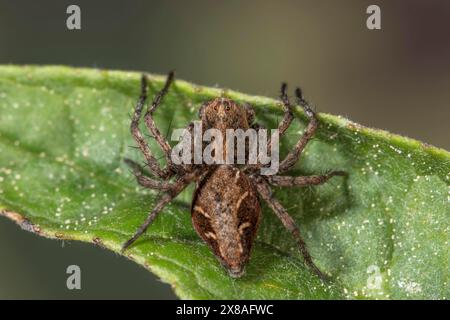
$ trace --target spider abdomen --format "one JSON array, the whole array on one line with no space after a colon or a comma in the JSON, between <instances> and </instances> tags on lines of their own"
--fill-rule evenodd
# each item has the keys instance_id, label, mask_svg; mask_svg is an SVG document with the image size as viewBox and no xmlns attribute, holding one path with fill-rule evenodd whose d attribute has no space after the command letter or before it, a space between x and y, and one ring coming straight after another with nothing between
<instances>
[{"instance_id":1,"label":"spider abdomen","mask_svg":"<svg viewBox=\"0 0 450 320\"><path fill-rule=\"evenodd\" d=\"M199 183L193 198L191 211L194 228L200 236L211 248L222 264L232 276L237 277L243 275L245 265L249 259L252 246L257 230L261 214L261 210L257 194L250 179L236 167L221 164Z\"/></svg>"}]
</instances>

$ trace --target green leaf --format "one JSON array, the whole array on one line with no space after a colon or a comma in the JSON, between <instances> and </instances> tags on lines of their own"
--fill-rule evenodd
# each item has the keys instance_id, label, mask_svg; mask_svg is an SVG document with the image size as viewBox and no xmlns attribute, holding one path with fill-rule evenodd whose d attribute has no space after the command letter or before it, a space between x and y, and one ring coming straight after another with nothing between
<instances>
[{"instance_id":1,"label":"green leaf","mask_svg":"<svg viewBox=\"0 0 450 320\"><path fill-rule=\"evenodd\" d=\"M331 169L346 170L349 178L335 177L324 185L308 188L287 188L276 190L275 194L299 224L311 253L319 267L333 277L326 285L305 267L291 237L272 213L264 206L263 220L246 274L242 279L231 279L192 229L188 204L194 188L187 190L166 208L147 232L126 254L129 258L144 266L172 285L176 293L182 298L277 299L402 298L449 299L449 214L448 195L450 156L448 152L410 139L357 125L344 118L321 114L319 132L307 148L292 174L316 174ZM129 132L129 118L139 93L139 73L105 71L59 67L1 66L0 71L0 213L16 221L25 229L50 238L79 240L93 243L119 253L121 244L133 234L154 204L157 193L139 188L122 159L127 156L142 162L142 156L130 146L134 145ZM250 102L256 107L258 122L274 129L282 114L280 104L276 100L197 86L178 80L156 114L156 123L164 133L170 128L183 128L196 117L199 105L207 99L223 94L241 102ZM296 111L298 117L281 143L282 157L297 140L306 121L300 109ZM161 88L165 77L151 76L151 95ZM153 152L161 156L160 150L151 142Z\"/></svg>"}]
</instances>

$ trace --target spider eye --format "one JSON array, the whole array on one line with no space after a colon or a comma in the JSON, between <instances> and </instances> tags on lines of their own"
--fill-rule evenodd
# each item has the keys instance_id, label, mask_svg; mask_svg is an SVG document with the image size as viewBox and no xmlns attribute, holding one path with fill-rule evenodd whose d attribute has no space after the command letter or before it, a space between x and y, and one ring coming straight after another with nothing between
<instances>
[{"instance_id":1,"label":"spider eye","mask_svg":"<svg viewBox=\"0 0 450 320\"><path fill-rule=\"evenodd\" d=\"M225 107L226 112L227 111L230 111L230 106L227 104Z\"/></svg>"},{"instance_id":2,"label":"spider eye","mask_svg":"<svg viewBox=\"0 0 450 320\"><path fill-rule=\"evenodd\" d=\"M214 105L214 110L217 111L218 111L218 106L216 105Z\"/></svg>"}]
</instances>

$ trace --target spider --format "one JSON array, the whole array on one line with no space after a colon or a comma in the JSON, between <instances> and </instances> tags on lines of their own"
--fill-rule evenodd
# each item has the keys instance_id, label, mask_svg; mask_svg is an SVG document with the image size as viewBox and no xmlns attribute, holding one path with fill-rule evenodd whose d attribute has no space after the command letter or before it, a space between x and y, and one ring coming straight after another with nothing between
<instances>
[{"instance_id":1,"label":"spider","mask_svg":"<svg viewBox=\"0 0 450 320\"><path fill-rule=\"evenodd\" d=\"M164 86L147 109L144 116L145 125L164 153L166 165L163 169L150 150L139 127L143 109L147 99L148 85L147 75L143 75L141 81L141 94L132 117L130 129L133 137L144 156L151 175L146 172L143 166L129 159L124 160L132 169L138 183L143 187L161 191L162 195L145 220L132 237L122 245L124 251L145 232L166 205L170 202L191 183L196 183L196 189L193 195L191 206L191 214L193 225L197 233L211 249L230 276L237 278L244 274L261 217L260 201L264 200L294 238L307 266L322 279L326 279L325 275L315 264L294 220L278 200L272 195L271 186L282 187L298 187L322 184L334 176L345 176L345 171L331 171L323 175L299 176L261 175L258 170L265 165L259 163L241 165L219 164L174 164L171 160L171 146L155 125L153 115L167 93L174 77L174 73L170 71ZM241 105L230 99L220 97L206 102L200 107L199 114L203 128L214 128L223 132L227 129L235 129L262 128L254 122L255 112L249 104ZM301 89L297 88L295 93L298 104L302 106L309 121L305 131L294 147L279 164L279 174L286 172L294 166L308 142L313 136L319 124L315 113L303 97ZM281 87L281 99L284 111L284 116L278 127L280 137L285 133L293 120L293 108L287 96L287 86L284 82ZM273 145L269 137L268 150ZM192 133L192 122L188 127Z\"/></svg>"}]
</instances>

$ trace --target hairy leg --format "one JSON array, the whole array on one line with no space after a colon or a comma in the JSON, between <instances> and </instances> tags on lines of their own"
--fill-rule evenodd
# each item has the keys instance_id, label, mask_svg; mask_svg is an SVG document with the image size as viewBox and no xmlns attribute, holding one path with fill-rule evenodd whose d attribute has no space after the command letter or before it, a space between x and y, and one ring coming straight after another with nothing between
<instances>
[{"instance_id":1,"label":"hairy leg","mask_svg":"<svg viewBox=\"0 0 450 320\"><path fill-rule=\"evenodd\" d=\"M143 75L141 79L141 94L137 104L135 110L131 123L130 128L131 133L139 148L143 154L146 160L146 162L152 174L160 178L166 179L171 176L171 172L168 170L162 170L156 158L152 154L148 145L145 140L141 131L140 132L139 123L141 116L143 107L144 107L147 97L148 88L146 75Z\"/></svg>"},{"instance_id":2,"label":"hairy leg","mask_svg":"<svg viewBox=\"0 0 450 320\"><path fill-rule=\"evenodd\" d=\"M277 130L278 130L279 138L283 136L291 124L294 117L292 109L287 93L287 84L282 82L281 89L280 98L283 104L284 114L282 121L279 124ZM264 165L260 163L256 165L248 165L242 170L247 171L254 171L259 169ZM272 144L272 140L270 134L267 140L267 149L266 153L271 155ZM250 127L258 131L260 129L266 129L257 123L253 123ZM252 108L250 105L246 105L245 107L248 114L252 114L249 109Z\"/></svg>"},{"instance_id":3,"label":"hairy leg","mask_svg":"<svg viewBox=\"0 0 450 320\"><path fill-rule=\"evenodd\" d=\"M122 248L123 252L125 250L132 244L143 234L165 206L168 203L178 194L171 194L168 193L164 194L145 220L144 222L138 229L135 233L132 238L131 238L123 244Z\"/></svg>"},{"instance_id":4,"label":"hairy leg","mask_svg":"<svg viewBox=\"0 0 450 320\"><path fill-rule=\"evenodd\" d=\"M282 82L280 98L282 100L283 104L284 112L284 116L282 120L279 124L278 126L279 134L280 137L283 136L286 131L292 122L294 117L291 104L288 97L287 92L287 84Z\"/></svg>"},{"instance_id":5,"label":"hairy leg","mask_svg":"<svg viewBox=\"0 0 450 320\"><path fill-rule=\"evenodd\" d=\"M278 131L279 137L282 137L292 122L294 116L292 111L292 107L288 98L287 91L287 84L282 82L280 98L283 104L284 114L282 121L279 123L278 127ZM271 139L269 137L267 149L267 154L270 154L272 146Z\"/></svg>"},{"instance_id":6,"label":"hairy leg","mask_svg":"<svg viewBox=\"0 0 450 320\"><path fill-rule=\"evenodd\" d=\"M174 165L171 160L171 148L165 137L161 134L155 123L153 118L153 114L161 103L164 97L167 93L169 88L173 81L174 73L170 72L168 75L164 86L161 90L155 97L151 105L148 109L144 117L145 122L148 129L157 142L164 152L165 156L168 166L168 171L174 171Z\"/></svg>"},{"instance_id":7,"label":"hairy leg","mask_svg":"<svg viewBox=\"0 0 450 320\"><path fill-rule=\"evenodd\" d=\"M315 113L310 106L308 102L304 99L300 88L296 88L295 92L298 103L303 107L306 115L309 119L309 122L302 136L299 140L295 146L293 150L291 150L285 158L280 164L279 171L281 173L286 171L290 169L298 160L302 152L307 144L311 139L316 131L318 124L318 120Z\"/></svg>"},{"instance_id":8,"label":"hairy leg","mask_svg":"<svg viewBox=\"0 0 450 320\"><path fill-rule=\"evenodd\" d=\"M331 178L335 176L346 176L347 174L342 171L332 171L328 173L323 175L300 176L296 177L292 176L266 176L266 178L271 185L275 186L286 187L299 186L299 187L303 186L316 185L323 184Z\"/></svg>"},{"instance_id":9,"label":"hairy leg","mask_svg":"<svg viewBox=\"0 0 450 320\"><path fill-rule=\"evenodd\" d=\"M270 187L264 180L260 179L254 179L257 189L261 197L265 200L268 205L274 212L281 221L286 229L290 232L296 241L299 247L301 253L307 266L323 280L326 280L326 275L320 271L320 270L314 263L311 256L308 251L306 244L300 234L299 228L297 226L295 222L278 200L272 197L272 193Z\"/></svg>"},{"instance_id":10,"label":"hairy leg","mask_svg":"<svg viewBox=\"0 0 450 320\"><path fill-rule=\"evenodd\" d=\"M138 183L142 186L150 189L161 190L165 191L170 189L171 187L171 183L167 181L162 181L153 179L147 176L146 175L143 167L134 161L128 158L124 159L125 163L132 169Z\"/></svg>"},{"instance_id":11,"label":"hairy leg","mask_svg":"<svg viewBox=\"0 0 450 320\"><path fill-rule=\"evenodd\" d=\"M191 173L187 174L172 184L168 190L164 193L155 206L149 214L142 225L138 228L133 237L124 243L122 247L122 251L126 250L129 246L135 242L147 229L152 223L159 214L164 207L170 202L193 181L199 179L202 173L201 171L194 171Z\"/></svg>"}]
</instances>

